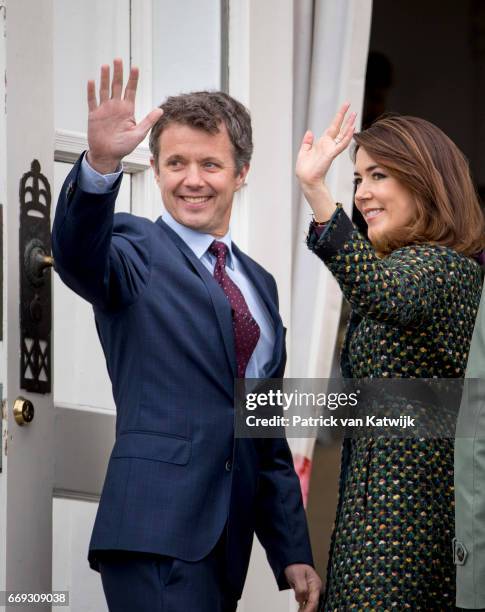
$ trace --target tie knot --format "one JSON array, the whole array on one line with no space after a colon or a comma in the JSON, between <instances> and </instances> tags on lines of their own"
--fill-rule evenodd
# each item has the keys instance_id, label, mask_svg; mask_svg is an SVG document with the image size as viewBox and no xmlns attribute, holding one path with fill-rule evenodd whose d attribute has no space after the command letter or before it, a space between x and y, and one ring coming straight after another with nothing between
<instances>
[{"instance_id":1,"label":"tie knot","mask_svg":"<svg viewBox=\"0 0 485 612\"><path fill-rule=\"evenodd\" d=\"M218 261L222 261L222 262L225 267L226 255L227 257L228 248L226 244L220 241L214 240L209 247L208 251L216 257Z\"/></svg>"}]
</instances>

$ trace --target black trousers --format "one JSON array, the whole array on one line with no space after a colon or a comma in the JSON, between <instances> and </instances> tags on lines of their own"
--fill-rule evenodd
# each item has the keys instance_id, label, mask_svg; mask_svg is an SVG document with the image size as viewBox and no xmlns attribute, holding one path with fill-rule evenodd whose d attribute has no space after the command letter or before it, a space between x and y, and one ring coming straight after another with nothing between
<instances>
[{"instance_id":1,"label":"black trousers","mask_svg":"<svg viewBox=\"0 0 485 612\"><path fill-rule=\"evenodd\" d=\"M226 561L222 539L208 556L198 562L188 562L161 555L124 551L104 551L99 553L99 566L104 591L110 612L177 612L188 610L196 612L234 612L237 607L237 597L229 591L225 577Z\"/></svg>"}]
</instances>

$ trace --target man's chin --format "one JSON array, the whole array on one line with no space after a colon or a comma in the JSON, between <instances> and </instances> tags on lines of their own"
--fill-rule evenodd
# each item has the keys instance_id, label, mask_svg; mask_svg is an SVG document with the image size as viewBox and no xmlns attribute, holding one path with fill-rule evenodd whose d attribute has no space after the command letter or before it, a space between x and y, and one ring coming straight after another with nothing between
<instances>
[{"instance_id":1,"label":"man's chin","mask_svg":"<svg viewBox=\"0 0 485 612\"><path fill-rule=\"evenodd\" d=\"M200 233L211 234L213 233L213 229L211 224L204 219L199 216L195 215L185 215L178 219L177 220L178 222L188 228Z\"/></svg>"}]
</instances>

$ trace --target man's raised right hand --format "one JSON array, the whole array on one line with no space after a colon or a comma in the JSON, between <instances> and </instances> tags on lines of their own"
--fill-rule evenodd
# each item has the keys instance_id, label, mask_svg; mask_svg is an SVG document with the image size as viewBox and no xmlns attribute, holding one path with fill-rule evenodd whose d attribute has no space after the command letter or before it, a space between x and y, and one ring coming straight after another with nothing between
<instances>
[{"instance_id":1,"label":"man's raised right hand","mask_svg":"<svg viewBox=\"0 0 485 612\"><path fill-rule=\"evenodd\" d=\"M150 129L162 115L163 111L159 107L153 110L137 125L134 114L136 93L139 71L133 66L122 98L123 78L123 67L122 60L118 58L113 61L113 77L110 90L110 65L103 65L101 69L99 95L99 105L96 98L95 85L93 80L88 81L87 90L87 96L89 112L88 117L88 162L94 169L102 174L106 174L114 172L118 169L122 158L132 152L143 140Z\"/></svg>"}]
</instances>

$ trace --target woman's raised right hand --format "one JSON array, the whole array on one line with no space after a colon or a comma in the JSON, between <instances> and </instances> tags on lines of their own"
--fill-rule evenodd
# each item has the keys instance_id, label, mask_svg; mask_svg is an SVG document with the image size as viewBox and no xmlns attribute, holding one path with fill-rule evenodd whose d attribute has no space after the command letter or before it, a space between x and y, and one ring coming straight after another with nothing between
<instances>
[{"instance_id":1,"label":"woman's raised right hand","mask_svg":"<svg viewBox=\"0 0 485 612\"><path fill-rule=\"evenodd\" d=\"M344 124L345 117L351 104L345 102L339 110L332 122L319 139L315 141L313 133L309 130L305 134L298 155L296 165L296 174L304 192L311 191L319 188L324 182L329 169L333 161L349 144L354 134L356 113L351 112Z\"/></svg>"}]
</instances>

